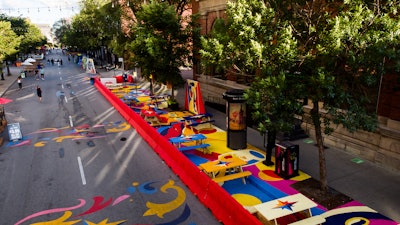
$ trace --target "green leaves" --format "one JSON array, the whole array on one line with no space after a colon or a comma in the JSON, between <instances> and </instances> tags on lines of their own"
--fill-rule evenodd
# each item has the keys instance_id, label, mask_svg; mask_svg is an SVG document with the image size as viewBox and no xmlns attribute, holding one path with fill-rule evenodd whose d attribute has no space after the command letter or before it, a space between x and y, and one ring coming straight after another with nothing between
<instances>
[{"instance_id":1,"label":"green leaves","mask_svg":"<svg viewBox=\"0 0 400 225\"><path fill-rule=\"evenodd\" d=\"M180 73L179 67L184 65L188 58L193 47L190 41L195 32L191 22L186 20L181 15L177 15L175 8L169 5L165 2L152 1L148 4L143 4L140 9L136 14L138 23L133 27L133 33L135 37L129 45L129 49L133 54L131 61L135 62L140 65L144 72L144 76L149 77L151 73L156 82L169 83L176 87L182 86L184 83Z\"/></svg>"},{"instance_id":2,"label":"green leaves","mask_svg":"<svg viewBox=\"0 0 400 225\"><path fill-rule=\"evenodd\" d=\"M17 36L11 27L11 23L9 22L4 21L0 21L0 62L1 62L7 57L5 56L11 55L17 52L17 49L20 44L21 38Z\"/></svg>"}]
</instances>

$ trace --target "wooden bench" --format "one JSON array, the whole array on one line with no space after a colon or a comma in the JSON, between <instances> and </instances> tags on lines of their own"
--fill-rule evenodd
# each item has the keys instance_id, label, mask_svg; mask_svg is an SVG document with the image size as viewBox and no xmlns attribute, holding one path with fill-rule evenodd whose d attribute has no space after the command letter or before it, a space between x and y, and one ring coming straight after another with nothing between
<instances>
[{"instance_id":1,"label":"wooden bench","mask_svg":"<svg viewBox=\"0 0 400 225\"><path fill-rule=\"evenodd\" d=\"M327 221L326 220L324 217L317 215L318 216L314 216L295 222L288 224L290 225L318 225L323 223Z\"/></svg>"},{"instance_id":2,"label":"wooden bench","mask_svg":"<svg viewBox=\"0 0 400 225\"><path fill-rule=\"evenodd\" d=\"M244 184L246 184L245 177L252 175L250 171L244 171L242 172L230 174L224 176L213 178L213 181L217 183L221 183L227 181L236 179L241 178L242 178Z\"/></svg>"},{"instance_id":3,"label":"wooden bench","mask_svg":"<svg viewBox=\"0 0 400 225\"><path fill-rule=\"evenodd\" d=\"M198 145L186 146L178 148L179 151L183 151L192 150L199 149L199 148L203 149L203 152L206 152L207 151L206 147L207 148L211 145L209 144L202 144Z\"/></svg>"},{"instance_id":4,"label":"wooden bench","mask_svg":"<svg viewBox=\"0 0 400 225\"><path fill-rule=\"evenodd\" d=\"M186 125L189 126L197 126L203 124L211 124L215 122L215 120L206 120L208 121L196 122L187 122L186 120Z\"/></svg>"}]
</instances>

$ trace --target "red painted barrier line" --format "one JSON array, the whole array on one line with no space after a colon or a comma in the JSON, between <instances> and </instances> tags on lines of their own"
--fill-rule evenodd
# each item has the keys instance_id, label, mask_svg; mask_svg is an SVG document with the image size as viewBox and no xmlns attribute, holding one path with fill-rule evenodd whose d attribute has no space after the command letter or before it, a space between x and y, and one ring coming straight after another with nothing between
<instances>
[{"instance_id":1,"label":"red painted barrier line","mask_svg":"<svg viewBox=\"0 0 400 225\"><path fill-rule=\"evenodd\" d=\"M118 98L96 78L94 85L99 91L128 122L143 138L152 148L180 178L205 206L209 208L217 219L226 225L248 224L257 225L263 224L245 209L227 192L223 188L213 181L205 174L198 169L184 154L179 151L164 137L160 134L128 106Z\"/></svg>"}]
</instances>

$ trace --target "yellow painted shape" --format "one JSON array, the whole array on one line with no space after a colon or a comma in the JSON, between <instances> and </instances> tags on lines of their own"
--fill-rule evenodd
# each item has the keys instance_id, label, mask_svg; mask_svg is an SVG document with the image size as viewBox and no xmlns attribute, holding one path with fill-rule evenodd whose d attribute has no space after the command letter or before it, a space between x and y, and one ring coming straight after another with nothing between
<instances>
[{"instance_id":1,"label":"yellow painted shape","mask_svg":"<svg viewBox=\"0 0 400 225\"><path fill-rule=\"evenodd\" d=\"M34 147L44 147L47 143L47 141L40 141L36 143L35 142Z\"/></svg>"},{"instance_id":2,"label":"yellow painted shape","mask_svg":"<svg viewBox=\"0 0 400 225\"><path fill-rule=\"evenodd\" d=\"M164 193L167 193L168 188L169 189L173 189L177 191L177 198L167 203L159 203L147 202L146 205L149 209L143 215L143 216L147 216L156 215L160 218L163 218L163 215L176 209L184 203L186 198L186 194L184 190L183 189L179 187L174 185L174 181L173 180L169 180L166 184L162 186L160 190Z\"/></svg>"},{"instance_id":3,"label":"yellow painted shape","mask_svg":"<svg viewBox=\"0 0 400 225\"><path fill-rule=\"evenodd\" d=\"M113 127L109 129L106 129L106 133L113 133L120 132L128 130L131 126L126 122L124 122L120 124L116 127Z\"/></svg>"},{"instance_id":4,"label":"yellow painted shape","mask_svg":"<svg viewBox=\"0 0 400 225\"><path fill-rule=\"evenodd\" d=\"M139 102L146 102L151 100L151 97L147 96L140 96L136 98Z\"/></svg>"},{"instance_id":5,"label":"yellow painted shape","mask_svg":"<svg viewBox=\"0 0 400 225\"><path fill-rule=\"evenodd\" d=\"M73 139L80 138L84 138L83 136L71 135L65 135L67 136L62 136L51 139L59 143L62 143L60 142L64 141L64 139Z\"/></svg>"},{"instance_id":6,"label":"yellow painted shape","mask_svg":"<svg viewBox=\"0 0 400 225\"><path fill-rule=\"evenodd\" d=\"M82 220L78 219L80 220L68 221L64 221L67 220L71 217L72 213L71 211L66 211L62 216L55 220L43 222L41 222L30 224L33 225L71 225L76 224Z\"/></svg>"},{"instance_id":7,"label":"yellow painted shape","mask_svg":"<svg viewBox=\"0 0 400 225\"><path fill-rule=\"evenodd\" d=\"M109 224L108 219L106 219L104 220L99 223L94 223L86 220L85 223L86 221L87 225L119 225L127 221L128 220L122 220L114 222L110 222Z\"/></svg>"},{"instance_id":8,"label":"yellow painted shape","mask_svg":"<svg viewBox=\"0 0 400 225\"><path fill-rule=\"evenodd\" d=\"M263 203L262 202L262 201L256 197L252 195L240 193L236 194L233 194L232 197L242 205L245 206L252 206Z\"/></svg>"},{"instance_id":9,"label":"yellow painted shape","mask_svg":"<svg viewBox=\"0 0 400 225\"><path fill-rule=\"evenodd\" d=\"M223 154L233 151L227 147L226 132L213 132L215 133L207 134L206 135L207 138L206 141L209 145L210 143L210 148L209 150L218 154Z\"/></svg>"},{"instance_id":10,"label":"yellow painted shape","mask_svg":"<svg viewBox=\"0 0 400 225\"><path fill-rule=\"evenodd\" d=\"M363 217L352 217L354 218L350 218L345 221L345 225L360 224L361 220L363 223L361 224L365 225L369 225L370 223L371 222L367 219Z\"/></svg>"}]
</instances>

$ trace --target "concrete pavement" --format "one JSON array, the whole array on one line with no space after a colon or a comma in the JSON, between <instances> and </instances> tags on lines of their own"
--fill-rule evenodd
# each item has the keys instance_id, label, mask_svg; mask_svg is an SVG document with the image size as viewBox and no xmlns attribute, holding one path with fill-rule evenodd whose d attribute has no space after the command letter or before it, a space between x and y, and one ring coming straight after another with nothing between
<instances>
[{"instance_id":1,"label":"concrete pavement","mask_svg":"<svg viewBox=\"0 0 400 225\"><path fill-rule=\"evenodd\" d=\"M329 147L326 150L328 185L332 188L342 193L392 219L396 221L400 221L400 175L399 171L390 171L360 158L357 158L339 149ZM315 179L319 180L318 150L310 138L297 140L291 142L300 146L300 151L299 166L302 171L308 174ZM16 84L16 80L22 68L14 67L10 67L12 76L7 76L6 70L4 76L5 80L0 80L0 97L12 86ZM250 144L263 150L263 137L256 129L248 128L247 133L247 139ZM212 114L216 126L225 129L225 113L219 111L213 108L206 106L206 111ZM178 101L182 107L184 103L184 89L179 89L176 94ZM113 71L106 72L100 71L103 77L113 76L115 72ZM186 73L183 78L191 78L186 76L191 76Z\"/></svg>"}]
</instances>

